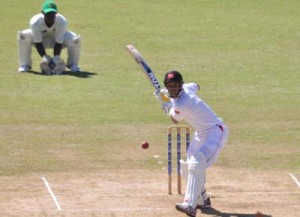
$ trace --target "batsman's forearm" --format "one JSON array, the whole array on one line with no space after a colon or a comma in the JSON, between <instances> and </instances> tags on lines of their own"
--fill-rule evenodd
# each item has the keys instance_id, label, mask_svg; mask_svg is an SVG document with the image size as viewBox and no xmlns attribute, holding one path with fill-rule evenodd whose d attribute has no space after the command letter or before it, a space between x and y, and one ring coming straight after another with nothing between
<instances>
[{"instance_id":1,"label":"batsman's forearm","mask_svg":"<svg viewBox=\"0 0 300 217\"><path fill-rule=\"evenodd\" d=\"M46 53L44 45L41 43L35 43L35 44L37 51L42 58L44 55L46 55Z\"/></svg>"}]
</instances>

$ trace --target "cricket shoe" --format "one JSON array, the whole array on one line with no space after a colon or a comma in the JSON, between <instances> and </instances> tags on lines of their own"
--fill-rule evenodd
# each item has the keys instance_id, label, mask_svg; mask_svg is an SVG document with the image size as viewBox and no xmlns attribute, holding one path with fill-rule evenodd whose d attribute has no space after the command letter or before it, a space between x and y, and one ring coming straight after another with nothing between
<instances>
[{"instance_id":1,"label":"cricket shoe","mask_svg":"<svg viewBox=\"0 0 300 217\"><path fill-rule=\"evenodd\" d=\"M199 203L196 208L199 209L207 209L211 208L211 202L209 197L208 199L204 200L204 204L203 205L199 205Z\"/></svg>"},{"instance_id":2,"label":"cricket shoe","mask_svg":"<svg viewBox=\"0 0 300 217\"><path fill-rule=\"evenodd\" d=\"M27 72L31 70L31 67L28 65L23 65L19 67L18 70L20 72Z\"/></svg>"},{"instance_id":3,"label":"cricket shoe","mask_svg":"<svg viewBox=\"0 0 300 217\"><path fill-rule=\"evenodd\" d=\"M196 217L196 215L197 209L192 207L187 204L183 203L177 203L175 207L176 209L177 210L184 213L188 216L192 217Z\"/></svg>"},{"instance_id":4,"label":"cricket shoe","mask_svg":"<svg viewBox=\"0 0 300 217\"><path fill-rule=\"evenodd\" d=\"M72 65L67 67L73 72L80 72L81 71L80 67L76 64L74 64Z\"/></svg>"}]
</instances>

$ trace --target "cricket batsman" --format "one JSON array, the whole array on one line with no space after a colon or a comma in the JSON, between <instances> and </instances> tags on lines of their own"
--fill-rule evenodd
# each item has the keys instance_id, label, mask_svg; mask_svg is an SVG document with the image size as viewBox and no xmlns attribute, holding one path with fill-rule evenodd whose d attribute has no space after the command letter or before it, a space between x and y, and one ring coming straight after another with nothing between
<instances>
[{"instance_id":1,"label":"cricket batsman","mask_svg":"<svg viewBox=\"0 0 300 217\"><path fill-rule=\"evenodd\" d=\"M48 0L43 3L41 12L30 19L30 28L19 32L17 37L18 47L19 66L18 71L21 72L27 72L31 70L32 65L31 52L32 46L34 46L41 58L40 68L42 73L47 75L62 74L67 66L72 72L80 72L79 62L80 54L81 36L67 30L67 20L63 15L58 13L57 4L52 0ZM61 57L61 52L63 48L67 48L67 63L65 63ZM53 49L53 57L45 51L49 48Z\"/></svg>"},{"instance_id":2,"label":"cricket batsman","mask_svg":"<svg viewBox=\"0 0 300 217\"><path fill-rule=\"evenodd\" d=\"M215 163L220 153L228 138L228 130L224 123L202 99L195 94L201 88L195 83L190 83L184 84L182 76L178 71L170 71L165 74L164 83L166 90L161 90L166 92L170 98L170 102L163 102L163 108L168 114L173 122L176 124L180 121L184 120L194 128L195 132L192 140L187 152L187 159L188 171L187 182L184 199L182 203L178 203L175 207L178 211L182 212L189 216L194 217L196 216L197 209L211 208L211 203L210 199L206 193L205 186L206 177L205 179L206 169ZM158 94L157 97L161 97Z\"/></svg>"}]
</instances>

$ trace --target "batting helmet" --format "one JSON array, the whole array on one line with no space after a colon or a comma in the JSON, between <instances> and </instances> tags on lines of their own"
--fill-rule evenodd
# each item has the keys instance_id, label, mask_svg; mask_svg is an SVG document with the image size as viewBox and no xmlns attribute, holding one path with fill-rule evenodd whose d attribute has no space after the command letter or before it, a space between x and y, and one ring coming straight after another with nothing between
<instances>
[{"instance_id":1,"label":"batting helmet","mask_svg":"<svg viewBox=\"0 0 300 217\"><path fill-rule=\"evenodd\" d=\"M164 84L166 84L170 82L176 82L183 83L183 79L181 74L180 73L180 72L174 70L170 70L172 71L168 71L165 75L164 82Z\"/></svg>"}]
</instances>

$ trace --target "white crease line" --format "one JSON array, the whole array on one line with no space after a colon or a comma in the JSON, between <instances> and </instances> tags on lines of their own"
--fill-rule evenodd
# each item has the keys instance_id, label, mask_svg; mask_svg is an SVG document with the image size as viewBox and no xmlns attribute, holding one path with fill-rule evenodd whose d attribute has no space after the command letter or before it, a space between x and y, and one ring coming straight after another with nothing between
<instances>
[{"instance_id":1,"label":"white crease line","mask_svg":"<svg viewBox=\"0 0 300 217\"><path fill-rule=\"evenodd\" d=\"M78 209L65 209L60 212L112 212L116 211L121 212L133 212L140 211L149 212L164 211L168 211L171 209L167 208L140 208L136 207L138 208L104 208ZM19 211L26 212L35 212L33 213L43 212L42 210L32 209L24 209L26 210L21 210ZM4 213L4 214L8 213L12 214L16 212L14 211L0 211L0 215ZM50 212L52 211L47 211Z\"/></svg>"},{"instance_id":2,"label":"white crease line","mask_svg":"<svg viewBox=\"0 0 300 217\"><path fill-rule=\"evenodd\" d=\"M300 188L300 183L295 176L291 173L289 173L289 174L299 188Z\"/></svg>"},{"instance_id":3,"label":"white crease line","mask_svg":"<svg viewBox=\"0 0 300 217\"><path fill-rule=\"evenodd\" d=\"M159 211L164 210L162 211L169 210L168 208L148 208L144 207L146 208L102 208L96 209L98 208L92 209L66 209L63 211L70 212L83 212L98 211L102 212L121 211L125 211L129 212L136 211Z\"/></svg>"},{"instance_id":4,"label":"white crease line","mask_svg":"<svg viewBox=\"0 0 300 217\"><path fill-rule=\"evenodd\" d=\"M209 195L213 197L213 196L220 195L225 195L240 194L257 195L261 194L278 195L283 194L281 195L288 194L296 194L296 195L300 194L300 192L296 191L290 192L292 191L270 191L252 192L240 191L237 191L233 192L208 192ZM109 198L113 196L111 194L104 194L92 192L72 192L68 193L61 193L58 195L80 195L84 194L93 195L97 195L101 194L102 195L98 197L105 198ZM132 197L137 197L135 198L142 197L170 197L183 196L179 194L175 194L169 195L167 193L165 194L140 194L142 195L135 194L131 194ZM128 198L129 197L128 194L117 194L119 195L114 195L114 197L118 198L122 198L124 197Z\"/></svg>"},{"instance_id":5,"label":"white crease line","mask_svg":"<svg viewBox=\"0 0 300 217\"><path fill-rule=\"evenodd\" d=\"M56 197L51 189L51 188L48 182L45 177L41 177L41 178L43 181L45 185L53 200L58 210L60 211L62 210L60 205Z\"/></svg>"},{"instance_id":6,"label":"white crease line","mask_svg":"<svg viewBox=\"0 0 300 217\"><path fill-rule=\"evenodd\" d=\"M254 195L265 194L263 195L268 194L272 195L283 194L300 194L300 192L295 192L285 191L279 192L281 191L269 191L253 192L249 192L243 191L245 192L239 191L236 191L232 192L217 192L207 193L212 196L217 195L223 195L240 194L245 194Z\"/></svg>"}]
</instances>

